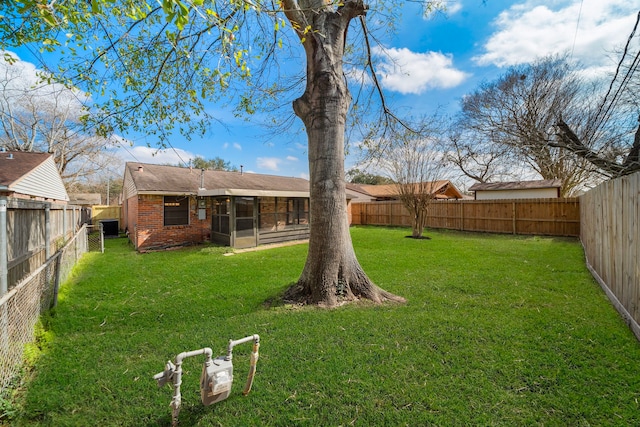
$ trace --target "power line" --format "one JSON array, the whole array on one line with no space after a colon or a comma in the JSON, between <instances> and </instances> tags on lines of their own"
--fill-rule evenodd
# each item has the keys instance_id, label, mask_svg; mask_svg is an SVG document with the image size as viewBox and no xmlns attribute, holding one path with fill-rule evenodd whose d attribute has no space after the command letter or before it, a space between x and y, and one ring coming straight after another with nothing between
<instances>
[{"instance_id":1,"label":"power line","mask_svg":"<svg viewBox=\"0 0 640 427\"><path fill-rule=\"evenodd\" d=\"M632 41L635 36L637 30L640 23L640 10L637 15L635 24L629 36L619 61L614 75L611 81L608 89L596 114L596 119L599 120L598 127L603 123L611 110L617 103L621 92L626 86L631 77L635 72L637 70L640 59L640 51L637 52L636 55L619 85L612 99L608 101L609 96L610 96L629 50Z\"/></svg>"},{"instance_id":2,"label":"power line","mask_svg":"<svg viewBox=\"0 0 640 427\"><path fill-rule=\"evenodd\" d=\"M581 18L581 14L583 5L583 0L581 0L576 27L571 51L570 55L570 59L572 59L575 47L578 32Z\"/></svg>"}]
</instances>

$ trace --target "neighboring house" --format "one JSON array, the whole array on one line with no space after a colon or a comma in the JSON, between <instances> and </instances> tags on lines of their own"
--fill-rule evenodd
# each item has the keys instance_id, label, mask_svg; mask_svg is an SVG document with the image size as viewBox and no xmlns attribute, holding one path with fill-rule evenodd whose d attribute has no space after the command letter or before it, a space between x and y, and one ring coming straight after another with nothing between
<instances>
[{"instance_id":1,"label":"neighboring house","mask_svg":"<svg viewBox=\"0 0 640 427\"><path fill-rule=\"evenodd\" d=\"M398 187L396 184L373 185L357 184L348 184L349 188L357 188L362 192L370 196L371 200L356 200L359 201L380 201L399 200ZM424 183L430 194L433 194L435 199L441 200L454 199L462 199L463 195L449 180L438 180Z\"/></svg>"},{"instance_id":2,"label":"neighboring house","mask_svg":"<svg viewBox=\"0 0 640 427\"><path fill-rule=\"evenodd\" d=\"M370 194L363 189L363 184L346 183L346 189L347 199L353 202L368 202L375 201L375 197Z\"/></svg>"},{"instance_id":3,"label":"neighboring house","mask_svg":"<svg viewBox=\"0 0 640 427\"><path fill-rule=\"evenodd\" d=\"M237 172L202 170L149 164L127 163L125 167L123 190L123 225L135 247L141 251L196 244L208 241L237 248L251 247L263 244L303 239L307 239L309 235L309 182L305 179Z\"/></svg>"},{"instance_id":4,"label":"neighboring house","mask_svg":"<svg viewBox=\"0 0 640 427\"><path fill-rule=\"evenodd\" d=\"M12 151L0 151L0 196L67 204L69 197L51 154L43 153Z\"/></svg>"},{"instance_id":5,"label":"neighboring house","mask_svg":"<svg viewBox=\"0 0 640 427\"><path fill-rule=\"evenodd\" d=\"M120 233L122 222L122 210L121 205L102 205L102 195L99 193L77 193L69 195L74 205L79 205L83 207L83 222L96 227L100 226L105 237L118 237Z\"/></svg>"},{"instance_id":6,"label":"neighboring house","mask_svg":"<svg viewBox=\"0 0 640 427\"><path fill-rule=\"evenodd\" d=\"M352 203L358 203L375 201L375 197L372 196L362 189L360 184L345 183L346 185L347 209L348 220L350 225L352 224Z\"/></svg>"},{"instance_id":7,"label":"neighboring house","mask_svg":"<svg viewBox=\"0 0 640 427\"><path fill-rule=\"evenodd\" d=\"M97 205L101 205L101 193L71 193L69 195L70 199L70 203L80 206L87 207L91 207Z\"/></svg>"},{"instance_id":8,"label":"neighboring house","mask_svg":"<svg viewBox=\"0 0 640 427\"><path fill-rule=\"evenodd\" d=\"M512 199L559 198L561 194L561 180L556 179L552 180L521 181L515 182L483 183L478 183L471 186L468 191L474 191L474 200L481 200Z\"/></svg>"}]
</instances>

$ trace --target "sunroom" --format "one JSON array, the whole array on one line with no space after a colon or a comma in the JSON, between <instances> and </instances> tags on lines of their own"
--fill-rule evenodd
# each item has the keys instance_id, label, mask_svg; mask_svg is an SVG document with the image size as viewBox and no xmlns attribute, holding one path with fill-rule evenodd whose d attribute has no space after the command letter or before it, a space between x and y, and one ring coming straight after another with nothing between
<instances>
[{"instance_id":1,"label":"sunroom","mask_svg":"<svg viewBox=\"0 0 640 427\"><path fill-rule=\"evenodd\" d=\"M127 163L124 176L123 205L125 224L129 238L138 250L145 251L208 242L239 248L244 248L273 243L305 239L309 238L309 183L306 179L248 173L223 171L196 170L172 166L132 163Z\"/></svg>"}]
</instances>

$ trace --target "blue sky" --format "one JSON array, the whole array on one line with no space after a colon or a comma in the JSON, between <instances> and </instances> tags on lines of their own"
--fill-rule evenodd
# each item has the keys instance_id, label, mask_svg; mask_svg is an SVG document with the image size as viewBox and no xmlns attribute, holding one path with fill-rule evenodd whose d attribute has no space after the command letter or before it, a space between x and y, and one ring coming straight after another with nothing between
<instances>
[{"instance_id":1,"label":"blue sky","mask_svg":"<svg viewBox=\"0 0 640 427\"><path fill-rule=\"evenodd\" d=\"M413 115L429 114L438 109L453 113L458 109L461 97L475 89L481 82L495 79L509 66L531 62L537 58L548 54L570 52L572 58L583 63L583 73L590 75L613 71L617 58L611 53L624 45L640 8L640 0L525 0L521 1L489 0L446 0L447 15L438 14L427 19L421 15L416 5L406 4L393 37L382 40L384 46L374 47L374 54L386 51L386 56L379 56L378 77L390 102L401 111L411 110ZM171 138L172 149L157 150L154 139L141 135L128 139L132 145L118 151L122 160L152 163L179 163L197 155L206 158L220 157L249 172L309 178L305 133L273 135L266 129L235 117L221 106L212 105L225 126L214 123L204 138L187 141L178 134ZM32 62L37 69L42 67L24 49L15 53L24 61ZM356 162L355 156L348 156L347 169ZM370 3L375 8L375 0Z\"/></svg>"}]
</instances>

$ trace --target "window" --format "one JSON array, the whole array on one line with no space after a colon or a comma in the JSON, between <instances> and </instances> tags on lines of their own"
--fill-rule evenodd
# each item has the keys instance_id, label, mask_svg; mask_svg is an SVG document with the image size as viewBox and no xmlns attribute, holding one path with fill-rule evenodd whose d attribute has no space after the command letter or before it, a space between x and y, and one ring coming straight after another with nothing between
<instances>
[{"instance_id":1,"label":"window","mask_svg":"<svg viewBox=\"0 0 640 427\"><path fill-rule=\"evenodd\" d=\"M263 197L259 199L259 227L261 231L282 231L288 229L304 228L308 226L309 210L309 198L285 198Z\"/></svg>"},{"instance_id":2,"label":"window","mask_svg":"<svg viewBox=\"0 0 640 427\"><path fill-rule=\"evenodd\" d=\"M181 225L189 225L189 201L188 197L182 196L164 196L164 226Z\"/></svg>"},{"instance_id":3,"label":"window","mask_svg":"<svg viewBox=\"0 0 640 427\"><path fill-rule=\"evenodd\" d=\"M308 224L308 212L309 210L308 199L304 198L291 198L287 200L287 225L301 225Z\"/></svg>"},{"instance_id":4,"label":"window","mask_svg":"<svg viewBox=\"0 0 640 427\"><path fill-rule=\"evenodd\" d=\"M259 200L259 227L260 231L277 231L276 203L276 197L261 197Z\"/></svg>"}]
</instances>

